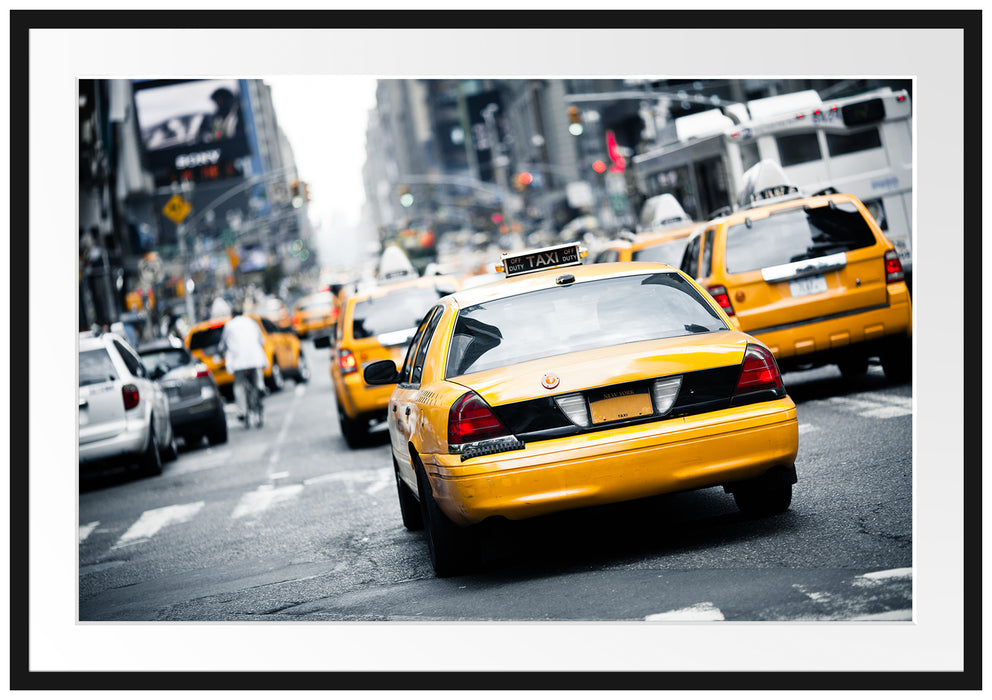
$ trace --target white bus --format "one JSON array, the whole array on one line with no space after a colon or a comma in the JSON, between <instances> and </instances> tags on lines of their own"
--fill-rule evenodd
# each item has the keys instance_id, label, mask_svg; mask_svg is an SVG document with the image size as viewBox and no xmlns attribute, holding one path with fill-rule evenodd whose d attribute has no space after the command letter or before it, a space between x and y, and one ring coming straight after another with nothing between
<instances>
[{"instance_id":1,"label":"white bus","mask_svg":"<svg viewBox=\"0 0 992 700\"><path fill-rule=\"evenodd\" d=\"M728 108L740 124L715 109L675 120L676 141L632 158L638 186L646 198L666 193L673 194L694 220L701 221L737 208L743 173L759 161L769 159L778 163L789 180L807 194L830 190L854 194L865 203L897 250L907 276L912 272L912 112L908 92L884 88L851 97L825 101L813 90L760 99Z\"/></svg>"}]
</instances>

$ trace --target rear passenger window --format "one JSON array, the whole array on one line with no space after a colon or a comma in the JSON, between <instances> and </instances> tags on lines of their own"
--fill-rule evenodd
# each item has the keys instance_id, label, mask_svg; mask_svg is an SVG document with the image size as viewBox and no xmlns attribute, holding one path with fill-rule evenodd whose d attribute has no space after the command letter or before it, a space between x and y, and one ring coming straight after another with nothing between
<instances>
[{"instance_id":1,"label":"rear passenger window","mask_svg":"<svg viewBox=\"0 0 992 700\"><path fill-rule=\"evenodd\" d=\"M767 267L816 258L874 245L876 240L871 228L859 211L851 204L839 204L834 207L824 206L813 208L792 208L774 213L764 218L746 219L744 223L728 227L726 246L726 267L728 273L733 274L757 270Z\"/></svg>"},{"instance_id":2,"label":"rear passenger window","mask_svg":"<svg viewBox=\"0 0 992 700\"><path fill-rule=\"evenodd\" d=\"M79 372L78 383L80 387L88 386L118 379L118 373L106 349L100 348L79 353Z\"/></svg>"},{"instance_id":3,"label":"rear passenger window","mask_svg":"<svg viewBox=\"0 0 992 700\"><path fill-rule=\"evenodd\" d=\"M705 239L703 245L702 260L699 272L699 279L705 279L711 275L711 267L714 231L713 229L708 229L705 234Z\"/></svg>"},{"instance_id":4,"label":"rear passenger window","mask_svg":"<svg viewBox=\"0 0 992 700\"><path fill-rule=\"evenodd\" d=\"M415 359L410 379L410 383L414 385L419 385L422 377L426 354L437 326L442 315L442 311L439 307L431 319L426 328Z\"/></svg>"},{"instance_id":5,"label":"rear passenger window","mask_svg":"<svg viewBox=\"0 0 992 700\"><path fill-rule=\"evenodd\" d=\"M698 265L698 258L701 238L697 236L690 241L686 249L680 266L681 270L694 279L697 279Z\"/></svg>"},{"instance_id":6,"label":"rear passenger window","mask_svg":"<svg viewBox=\"0 0 992 700\"><path fill-rule=\"evenodd\" d=\"M145 377L145 370L143 365L138 358L134 356L131 352L120 343L114 340L114 345L117 349L121 357L125 363L130 373L135 376L141 377Z\"/></svg>"}]
</instances>

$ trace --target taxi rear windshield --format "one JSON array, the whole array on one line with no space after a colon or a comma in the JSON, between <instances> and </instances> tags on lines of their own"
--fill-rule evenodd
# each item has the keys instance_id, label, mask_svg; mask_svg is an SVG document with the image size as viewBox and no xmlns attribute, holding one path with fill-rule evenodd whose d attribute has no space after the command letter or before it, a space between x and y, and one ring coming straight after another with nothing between
<instances>
[{"instance_id":1,"label":"taxi rear windshield","mask_svg":"<svg viewBox=\"0 0 992 700\"><path fill-rule=\"evenodd\" d=\"M366 338L417 327L424 316L433 306L441 294L432 287L399 289L391 291L383 295L356 302L353 309L352 334L355 339Z\"/></svg>"},{"instance_id":2,"label":"taxi rear windshield","mask_svg":"<svg viewBox=\"0 0 992 700\"><path fill-rule=\"evenodd\" d=\"M632 257L633 261L650 262L658 262L678 267L681 262L688 238L683 238L643 248L640 250L633 252Z\"/></svg>"},{"instance_id":3,"label":"taxi rear windshield","mask_svg":"<svg viewBox=\"0 0 992 700\"><path fill-rule=\"evenodd\" d=\"M728 329L717 312L690 283L677 273L657 273L594 280L524 293L468 307L460 311L453 330L446 370L449 378L562 354L648 340L674 337Z\"/></svg>"},{"instance_id":4,"label":"taxi rear windshield","mask_svg":"<svg viewBox=\"0 0 992 700\"><path fill-rule=\"evenodd\" d=\"M215 348L219 345L223 331L223 326L219 326L214 328L209 328L192 334L190 338L189 350L196 350L198 349L206 351L210 349Z\"/></svg>"},{"instance_id":5,"label":"taxi rear windshield","mask_svg":"<svg viewBox=\"0 0 992 700\"><path fill-rule=\"evenodd\" d=\"M875 235L862 215L853 205L845 203L832 206L789 209L774 213L764 218L749 219L728 228L726 248L726 271L731 274L753 271L772 266L816 258L875 245Z\"/></svg>"}]
</instances>

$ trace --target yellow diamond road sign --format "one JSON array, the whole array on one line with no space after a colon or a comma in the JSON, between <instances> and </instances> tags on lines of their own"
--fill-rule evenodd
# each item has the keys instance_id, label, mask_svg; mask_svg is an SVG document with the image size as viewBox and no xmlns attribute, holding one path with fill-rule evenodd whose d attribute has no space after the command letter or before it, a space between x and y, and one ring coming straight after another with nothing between
<instances>
[{"instance_id":1,"label":"yellow diamond road sign","mask_svg":"<svg viewBox=\"0 0 992 700\"><path fill-rule=\"evenodd\" d=\"M191 211L191 207L190 203L177 194L174 194L165 205L162 210L165 215L177 225L183 221Z\"/></svg>"}]
</instances>

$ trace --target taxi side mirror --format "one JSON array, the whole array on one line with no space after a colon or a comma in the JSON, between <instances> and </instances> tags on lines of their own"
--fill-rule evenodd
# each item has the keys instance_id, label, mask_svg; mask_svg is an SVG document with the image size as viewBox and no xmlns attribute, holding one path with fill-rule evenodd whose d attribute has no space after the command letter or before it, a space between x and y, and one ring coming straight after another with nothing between
<instances>
[{"instance_id":1,"label":"taxi side mirror","mask_svg":"<svg viewBox=\"0 0 992 700\"><path fill-rule=\"evenodd\" d=\"M371 363L364 368L363 375L365 382L370 385L385 385L398 383L399 379L399 373L393 360L382 360Z\"/></svg>"}]
</instances>

